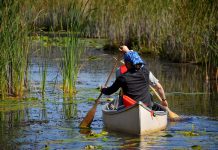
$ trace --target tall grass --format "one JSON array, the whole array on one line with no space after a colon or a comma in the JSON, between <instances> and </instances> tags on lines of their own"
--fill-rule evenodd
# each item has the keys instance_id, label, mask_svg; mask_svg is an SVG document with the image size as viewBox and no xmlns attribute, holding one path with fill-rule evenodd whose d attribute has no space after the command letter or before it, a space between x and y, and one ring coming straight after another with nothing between
<instances>
[{"instance_id":1,"label":"tall grass","mask_svg":"<svg viewBox=\"0 0 218 150\"><path fill-rule=\"evenodd\" d=\"M42 76L41 81L41 88L42 96L44 96L46 88L46 84L47 74L48 70L46 69L48 69L48 65L46 60L44 60L44 61L41 65L41 78Z\"/></svg>"},{"instance_id":2,"label":"tall grass","mask_svg":"<svg viewBox=\"0 0 218 150\"><path fill-rule=\"evenodd\" d=\"M207 72L214 66L218 66L218 40L217 36L218 32L218 21L217 17L218 3L214 0L196 0L192 1L188 0L122 0L61 0L63 1L55 0L51 1L47 0L27 0L21 1L12 0L8 1L0 1L0 35L1 49L0 58L0 92L3 97L7 95L22 96L24 89L24 82L27 77L27 58L29 47L28 35L34 30L34 32L49 31L57 31L61 38L63 30L67 32L68 39L65 48L63 48L64 57L62 65L63 81L64 92L75 91L75 83L78 73L79 65L79 61L82 51L79 43L78 37L91 37L106 38L110 39L110 43L119 45L122 42L142 52L151 52L176 62L187 62L202 63L207 65Z\"/></svg>"},{"instance_id":3,"label":"tall grass","mask_svg":"<svg viewBox=\"0 0 218 150\"><path fill-rule=\"evenodd\" d=\"M80 60L82 50L78 43L78 35L83 33L82 29L85 11L85 8L90 0L83 1L77 0L71 1L65 0L61 1L57 0L51 1L45 1L39 0L35 1L31 0L30 1L26 0L20 2L13 0L9 1L0 1L1 5L0 14L1 23L0 28L0 36L1 46L0 48L1 52L0 56L1 60L0 65L0 92L1 97L5 97L6 95L17 96L22 96L24 91L24 84L26 80L28 71L27 72L28 64L28 53L30 40L29 36L32 31L36 32L47 31L56 31L61 32L66 30L68 38L65 49L63 48L64 57L62 66L64 90L66 92L74 93L75 89L75 84L78 73L79 63L79 58ZM46 72L47 68L44 68L44 71L42 71L42 92L45 88ZM62 37L61 33L58 37Z\"/></svg>"},{"instance_id":4,"label":"tall grass","mask_svg":"<svg viewBox=\"0 0 218 150\"><path fill-rule=\"evenodd\" d=\"M78 40L78 39L73 37L69 37L66 44L66 48L63 49L64 57L62 63L62 68L61 66L62 71L63 81L63 90L65 93L69 93L71 96L71 94L75 94L76 90L76 82L78 74L80 64L80 60L82 49L81 45L79 45Z\"/></svg>"},{"instance_id":5,"label":"tall grass","mask_svg":"<svg viewBox=\"0 0 218 150\"><path fill-rule=\"evenodd\" d=\"M185 0L163 0L165 1L158 0L152 1L154 0L113 0L109 1L105 0L93 0L91 4L94 11L89 17L89 23L87 29L87 36L94 37L108 37L112 43L116 44L122 41L133 47L137 48L144 52L150 51L159 55L164 58L167 58L173 61L180 62L186 62L205 63L205 58L207 63L216 66L218 65L217 59L218 54L217 45L218 41L217 34L218 30L217 26L218 22L217 16L218 4L215 0L208 1L204 0L197 0L193 1Z\"/></svg>"},{"instance_id":6,"label":"tall grass","mask_svg":"<svg viewBox=\"0 0 218 150\"><path fill-rule=\"evenodd\" d=\"M34 22L34 27L36 32L42 31L45 32L47 31L52 34L58 39L62 38L63 43L61 49L63 53L63 59L61 63L61 71L63 79L63 89L64 93L69 93L70 95L75 94L76 90L76 82L80 65L80 58L82 54L84 49L83 45L80 44L79 40L79 36L83 36L83 25L85 12L85 8L90 0L83 1L77 0L71 1L65 0L61 1L55 0L51 2L46 1L41 8L41 10L39 9L38 4L41 5L39 1L35 2L34 9L35 12L31 12L37 14L37 12L41 12L41 14L37 15L38 17ZM63 35L63 31L66 33Z\"/></svg>"},{"instance_id":7,"label":"tall grass","mask_svg":"<svg viewBox=\"0 0 218 150\"><path fill-rule=\"evenodd\" d=\"M84 10L86 6L82 4L82 5L79 4L75 1L71 3L69 14L66 21L67 23L67 31L72 31L68 34L65 47L63 50L64 57L63 60L62 65L63 85L63 90L65 93L69 93L70 95L75 94L76 90L76 81L77 79L80 66L80 59L84 49L84 47L79 41L79 40L78 36L83 34L82 30Z\"/></svg>"},{"instance_id":8,"label":"tall grass","mask_svg":"<svg viewBox=\"0 0 218 150\"><path fill-rule=\"evenodd\" d=\"M15 1L15 0L9 1L1 1L1 11L0 16L1 14L0 39L1 45L0 49L1 53L0 58L1 61L0 66L0 70L1 76L0 81L1 91L0 89L1 94L0 94L3 98L8 94L12 96L23 96L24 86L25 74L27 66L27 57L29 46L28 42L28 38L29 30L24 16L24 3Z\"/></svg>"}]
</instances>

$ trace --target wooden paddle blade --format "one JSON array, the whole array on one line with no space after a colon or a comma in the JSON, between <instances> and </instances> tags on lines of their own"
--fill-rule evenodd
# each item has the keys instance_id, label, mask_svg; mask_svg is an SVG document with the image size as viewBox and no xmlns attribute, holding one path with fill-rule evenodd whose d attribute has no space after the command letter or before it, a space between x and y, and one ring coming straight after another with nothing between
<instances>
[{"instance_id":1,"label":"wooden paddle blade","mask_svg":"<svg viewBox=\"0 0 218 150\"><path fill-rule=\"evenodd\" d=\"M179 115L178 115L170 110L168 107L165 107L168 112L170 120L171 119L176 119L180 118Z\"/></svg>"},{"instance_id":2,"label":"wooden paddle blade","mask_svg":"<svg viewBox=\"0 0 218 150\"><path fill-rule=\"evenodd\" d=\"M179 118L179 116L175 113L170 110L169 113L169 117L172 118Z\"/></svg>"},{"instance_id":3,"label":"wooden paddle blade","mask_svg":"<svg viewBox=\"0 0 218 150\"><path fill-rule=\"evenodd\" d=\"M179 120L180 117L178 117L180 116L170 110L168 107L165 107L165 108L168 112L170 120ZM158 98L161 102L162 101L161 97L159 95L156 91L151 85L150 87L155 94Z\"/></svg>"},{"instance_id":4,"label":"wooden paddle blade","mask_svg":"<svg viewBox=\"0 0 218 150\"><path fill-rule=\"evenodd\" d=\"M95 103L91 109L89 111L86 116L80 124L79 127L82 128L86 128L90 127L91 124L95 115L96 110L98 103Z\"/></svg>"}]
</instances>

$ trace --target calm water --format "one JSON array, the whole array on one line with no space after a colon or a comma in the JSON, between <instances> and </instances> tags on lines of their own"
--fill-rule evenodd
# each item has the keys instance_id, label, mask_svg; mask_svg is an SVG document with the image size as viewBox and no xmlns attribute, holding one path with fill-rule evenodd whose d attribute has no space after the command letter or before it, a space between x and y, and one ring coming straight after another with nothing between
<instances>
[{"instance_id":1,"label":"calm water","mask_svg":"<svg viewBox=\"0 0 218 150\"><path fill-rule=\"evenodd\" d=\"M107 133L104 128L102 120L102 115L101 108L108 97L102 97L102 102L98 107L94 120L91 126L91 132L94 134L85 134L86 131L81 130L77 127L93 104L93 99L98 98L99 92L96 88L100 85L103 85L113 65L113 60L112 55L106 54L102 51L88 51L87 56L93 56L97 55L99 59L89 61L84 58L83 66L80 72L77 84L77 92L76 96L70 98L63 95L60 89L61 83L61 77L57 61L61 60L54 55L53 59L48 59L48 67L46 92L44 96L40 93L41 74L40 65L42 61L38 58L34 58L29 69L30 71L31 88L25 99L9 100L0 100L0 145L1 149L84 149L92 146L96 149L189 149L217 149L218 145L218 86L215 82L205 83L204 69L195 65L185 64L174 64L160 61L157 59L145 57L149 64L151 70L160 81L165 89L170 109L182 116L185 120L178 122L169 122L166 130L146 136L134 136L111 132ZM114 79L113 75L110 85ZM116 97L116 94L109 97Z\"/></svg>"}]
</instances>

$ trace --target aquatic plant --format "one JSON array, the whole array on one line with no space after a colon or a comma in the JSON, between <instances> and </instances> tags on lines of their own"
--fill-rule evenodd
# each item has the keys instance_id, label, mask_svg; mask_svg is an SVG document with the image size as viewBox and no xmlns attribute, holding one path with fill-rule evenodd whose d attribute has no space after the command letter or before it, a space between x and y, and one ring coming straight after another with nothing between
<instances>
[{"instance_id":1,"label":"aquatic plant","mask_svg":"<svg viewBox=\"0 0 218 150\"><path fill-rule=\"evenodd\" d=\"M63 78L63 88L65 92L75 93L75 82L77 77L79 66L79 60L84 49L78 38L83 37L107 38L111 44L119 45L122 42L139 51L153 53L176 62L192 62L206 65L205 71L207 76L213 73L214 67L217 67L218 63L217 13L218 5L215 0L208 1L204 0L189 1L187 0L167 0L163 1L141 0L109 0L76 0L72 1L66 0L41 1L25 0L21 2L12 1L0 1L0 32L1 52L0 56L1 60L0 65L0 95L3 97L7 95L22 96L24 89L24 85L28 77L28 57L29 45L31 38L27 38L30 33L38 34L42 34L46 32L57 32L56 38L50 38L53 40L57 40L57 38L65 36L67 40L62 43L60 41L46 41L44 46L61 46L66 45L63 49L64 58L61 67Z\"/></svg>"},{"instance_id":2,"label":"aquatic plant","mask_svg":"<svg viewBox=\"0 0 218 150\"><path fill-rule=\"evenodd\" d=\"M83 24L84 10L88 2L88 0L86 2L82 2L78 0L72 1L64 0L60 2L56 0L51 2L46 1L42 7L37 7L42 5L39 0L34 2L34 11L30 12L33 14L40 14L34 22L34 28L36 33L38 32L42 35L46 33L53 37L43 40L43 46L49 49L50 46L60 47L59 48L62 54L63 58L61 62L60 69L62 75L63 83L63 89L64 93L71 95L76 93L76 89L75 86L80 66L80 58L83 52L84 47L78 39L83 34L82 29Z\"/></svg>"},{"instance_id":3,"label":"aquatic plant","mask_svg":"<svg viewBox=\"0 0 218 150\"><path fill-rule=\"evenodd\" d=\"M196 125L192 124L192 130L190 131L179 131L179 133L185 136L191 136L189 137L195 136L199 136L200 134L199 133L195 131L195 126Z\"/></svg>"},{"instance_id":4,"label":"aquatic plant","mask_svg":"<svg viewBox=\"0 0 218 150\"><path fill-rule=\"evenodd\" d=\"M66 24L68 33L68 31L72 32L67 34L67 38L68 37L66 41L65 48L63 48L63 60L61 68L62 72L63 80L63 90L65 93L69 93L71 95L76 93L76 82L78 74L80 67L80 59L83 52L85 48L83 46L81 42L79 42L79 35L83 35L82 29L83 21L83 11L85 6L83 4L79 5L76 1L73 1L70 6L69 15L69 17L67 17L67 24Z\"/></svg>"},{"instance_id":5,"label":"aquatic plant","mask_svg":"<svg viewBox=\"0 0 218 150\"><path fill-rule=\"evenodd\" d=\"M27 59L29 47L28 35L30 31L27 24L28 24L24 17L25 13L24 10L25 2L20 2L14 0L10 1L0 1L1 4L0 13L1 22L0 27L0 40L1 44L0 49L1 53L0 58L1 61L0 66L0 72L1 76L0 81L0 96L5 97L6 95L15 96L22 96L24 91L24 86L25 78L27 78L26 73L28 63Z\"/></svg>"},{"instance_id":6,"label":"aquatic plant","mask_svg":"<svg viewBox=\"0 0 218 150\"><path fill-rule=\"evenodd\" d=\"M216 1L212 0L213 1L198 0L194 1L182 0L174 1L176 0L155 1L149 0L133 0L135 1L125 0L110 1L104 0L93 0L90 7L94 10L88 18L88 25L86 29L87 30L86 34L90 37L105 37L109 38L111 44L117 44L121 41L127 44L137 50L151 52L159 55L163 58L167 58L176 62L190 62L207 64L209 70L218 65L217 32L217 12L218 6Z\"/></svg>"},{"instance_id":7,"label":"aquatic plant","mask_svg":"<svg viewBox=\"0 0 218 150\"><path fill-rule=\"evenodd\" d=\"M46 83L47 75L47 71L48 67L47 64L48 66L46 59L41 65L41 70L42 68L41 72L42 71L41 75L42 73L41 86L41 90L43 96L45 93Z\"/></svg>"},{"instance_id":8,"label":"aquatic plant","mask_svg":"<svg viewBox=\"0 0 218 150\"><path fill-rule=\"evenodd\" d=\"M62 64L62 68L63 84L63 91L66 93L72 94L76 92L75 89L76 80L78 75L79 67L79 63L81 55L81 47L79 47L78 39L73 37L70 37L68 43L67 42L67 47L64 49L63 50L64 56Z\"/></svg>"}]
</instances>

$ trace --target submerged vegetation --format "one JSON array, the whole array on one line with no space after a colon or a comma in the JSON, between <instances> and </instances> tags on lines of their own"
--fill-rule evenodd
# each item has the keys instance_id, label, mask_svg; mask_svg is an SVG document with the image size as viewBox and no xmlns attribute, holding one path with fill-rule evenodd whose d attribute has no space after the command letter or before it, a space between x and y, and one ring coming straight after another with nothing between
<instances>
[{"instance_id":1,"label":"submerged vegetation","mask_svg":"<svg viewBox=\"0 0 218 150\"><path fill-rule=\"evenodd\" d=\"M27 85L28 79L28 57L32 36L40 36L52 33L53 37L48 39L53 41L48 42L43 45L49 49L54 45L61 47L63 58L61 65L61 69L63 80L63 92L72 94L75 93L75 85L80 65L80 59L85 48L83 44L77 39L82 38L104 38L109 39L109 44L118 46L121 42L126 44L132 48L141 52L149 52L171 60L175 62L190 62L202 64L206 65L206 74L214 73L218 65L218 25L217 17L218 3L214 0L207 1L205 0L197 0L193 1L185 0L167 0L163 1L141 0L64 0L42 1L44 0L25 0L21 2L14 0L8 1L0 1L0 40L1 44L0 51L0 96L4 97L8 95L13 96L22 96ZM47 67L44 67L42 74L42 93L44 93ZM54 41L59 38L67 38L63 43Z\"/></svg>"}]
</instances>

